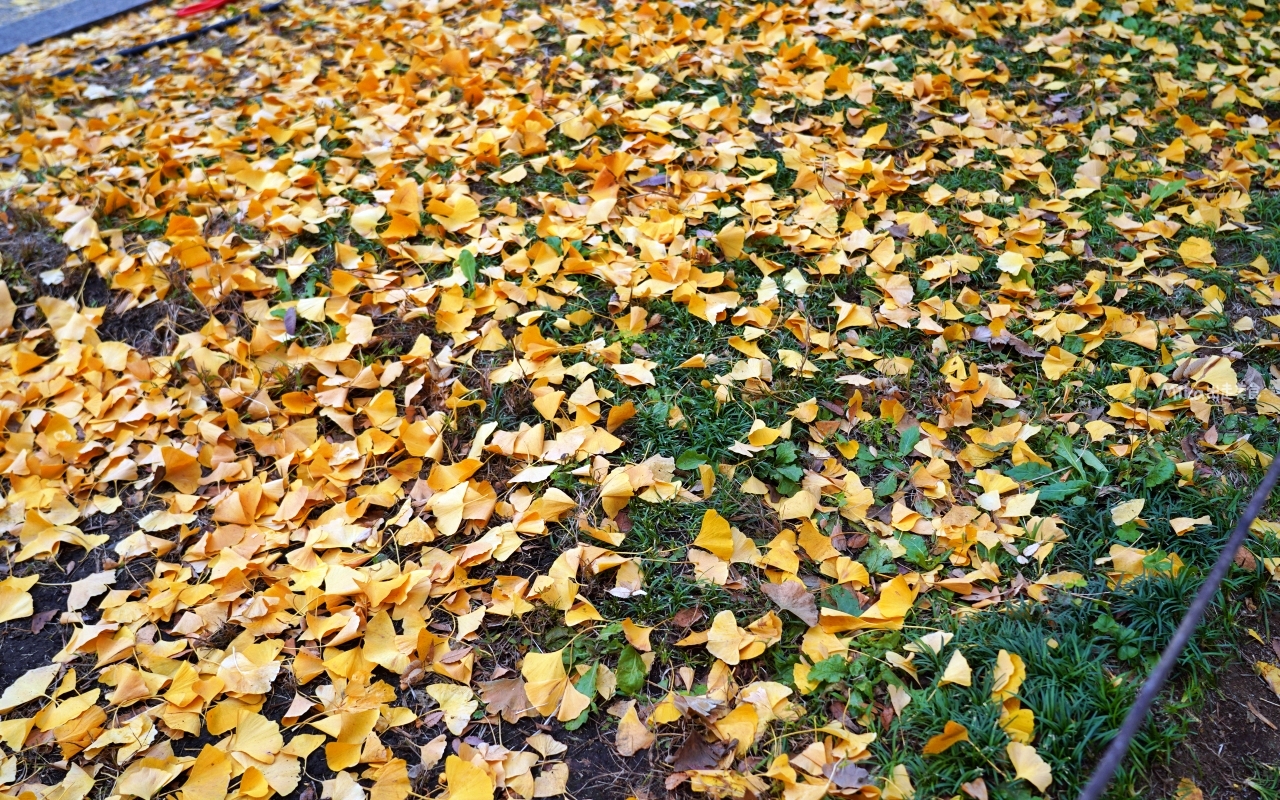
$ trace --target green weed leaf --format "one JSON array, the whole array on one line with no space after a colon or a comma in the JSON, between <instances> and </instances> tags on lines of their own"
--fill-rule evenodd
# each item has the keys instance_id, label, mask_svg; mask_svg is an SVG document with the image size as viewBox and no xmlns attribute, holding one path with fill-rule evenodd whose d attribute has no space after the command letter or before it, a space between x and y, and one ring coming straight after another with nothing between
<instances>
[{"instance_id":1,"label":"green weed leaf","mask_svg":"<svg viewBox=\"0 0 1280 800\"><path fill-rule=\"evenodd\" d=\"M460 269L467 281L468 285L475 286L478 276L477 264L474 255L468 250L463 250L458 258L458 265Z\"/></svg>"},{"instance_id":2,"label":"green weed leaf","mask_svg":"<svg viewBox=\"0 0 1280 800\"><path fill-rule=\"evenodd\" d=\"M619 659L616 671L617 690L623 694L633 696L639 694L644 688L647 673L641 654L633 647L629 645L624 648Z\"/></svg>"}]
</instances>

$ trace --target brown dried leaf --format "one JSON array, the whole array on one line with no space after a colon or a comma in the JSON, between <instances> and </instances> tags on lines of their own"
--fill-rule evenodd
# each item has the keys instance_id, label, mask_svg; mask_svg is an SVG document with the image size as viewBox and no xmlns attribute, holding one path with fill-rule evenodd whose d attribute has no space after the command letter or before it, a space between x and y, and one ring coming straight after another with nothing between
<instances>
[{"instance_id":1,"label":"brown dried leaf","mask_svg":"<svg viewBox=\"0 0 1280 800\"><path fill-rule=\"evenodd\" d=\"M813 626L818 624L819 618L818 608L814 598L802 583L789 580L780 584L762 583L761 590L776 604L785 611L789 611L808 625Z\"/></svg>"}]
</instances>

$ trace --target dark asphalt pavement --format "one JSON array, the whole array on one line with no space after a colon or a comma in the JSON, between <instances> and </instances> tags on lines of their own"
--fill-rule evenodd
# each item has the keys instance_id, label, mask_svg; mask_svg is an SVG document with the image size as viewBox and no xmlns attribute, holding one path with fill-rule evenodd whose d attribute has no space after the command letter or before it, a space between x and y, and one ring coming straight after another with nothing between
<instances>
[{"instance_id":1,"label":"dark asphalt pavement","mask_svg":"<svg viewBox=\"0 0 1280 800\"><path fill-rule=\"evenodd\" d=\"M124 12L150 4L150 0L0 0L0 54L10 52L22 44L34 44L45 39L76 31Z\"/></svg>"}]
</instances>

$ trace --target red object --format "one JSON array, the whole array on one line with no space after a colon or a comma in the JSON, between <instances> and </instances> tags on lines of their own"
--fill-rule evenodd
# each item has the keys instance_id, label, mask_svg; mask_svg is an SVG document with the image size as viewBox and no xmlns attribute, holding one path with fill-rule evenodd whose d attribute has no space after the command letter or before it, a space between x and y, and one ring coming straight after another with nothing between
<instances>
[{"instance_id":1,"label":"red object","mask_svg":"<svg viewBox=\"0 0 1280 800\"><path fill-rule=\"evenodd\" d=\"M229 4L232 0L203 0L188 6L182 7L175 11L175 15L182 17L191 16L215 10L225 5Z\"/></svg>"}]
</instances>

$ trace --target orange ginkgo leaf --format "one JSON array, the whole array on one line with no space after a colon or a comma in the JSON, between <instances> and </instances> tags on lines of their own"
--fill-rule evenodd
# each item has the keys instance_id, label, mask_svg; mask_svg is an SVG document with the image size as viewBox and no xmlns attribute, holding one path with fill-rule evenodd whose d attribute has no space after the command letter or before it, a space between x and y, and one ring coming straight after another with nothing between
<instances>
[{"instance_id":1,"label":"orange ginkgo leaf","mask_svg":"<svg viewBox=\"0 0 1280 800\"><path fill-rule=\"evenodd\" d=\"M160 449L164 465L164 481L169 483L181 492L189 494L195 492L199 485L202 474L200 465L196 456L177 448L165 446Z\"/></svg>"},{"instance_id":2,"label":"orange ginkgo leaf","mask_svg":"<svg viewBox=\"0 0 1280 800\"><path fill-rule=\"evenodd\" d=\"M936 755L946 751L956 744L969 741L969 733L966 727L950 719L945 725L942 732L930 738L926 743L923 749L923 755Z\"/></svg>"}]
</instances>

